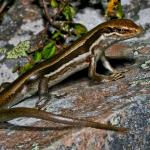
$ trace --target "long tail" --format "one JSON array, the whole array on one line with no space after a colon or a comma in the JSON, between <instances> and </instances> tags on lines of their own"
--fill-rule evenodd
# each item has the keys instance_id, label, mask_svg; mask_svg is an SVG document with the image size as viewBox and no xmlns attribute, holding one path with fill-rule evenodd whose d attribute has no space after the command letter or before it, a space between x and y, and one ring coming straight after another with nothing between
<instances>
[{"instance_id":1,"label":"long tail","mask_svg":"<svg viewBox=\"0 0 150 150\"><path fill-rule=\"evenodd\" d=\"M111 125L104 124L96 122L90 121L87 120L74 118L68 117L63 116L54 114L40 110L34 109L36 108L32 108L18 107L20 108L16 108L4 109L0 110L0 122L3 122L11 120L16 118L23 117L29 117L34 118L41 119L54 122L56 123L60 123L70 125L74 127L90 127L98 129L102 129L116 131L123 132L127 132L128 129L126 128L122 128Z\"/></svg>"}]
</instances>

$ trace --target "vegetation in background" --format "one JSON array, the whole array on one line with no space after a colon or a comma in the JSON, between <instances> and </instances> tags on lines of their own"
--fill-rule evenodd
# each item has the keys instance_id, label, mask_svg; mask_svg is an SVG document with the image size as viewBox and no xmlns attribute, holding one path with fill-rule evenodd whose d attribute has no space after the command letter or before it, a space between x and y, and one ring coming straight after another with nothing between
<instances>
[{"instance_id":1,"label":"vegetation in background","mask_svg":"<svg viewBox=\"0 0 150 150\"><path fill-rule=\"evenodd\" d=\"M74 39L78 38L87 32L87 30L85 26L81 24L72 22L74 17L75 17L77 10L74 5L72 6L70 1L68 0L38 0L40 1L35 1L36 4L40 6L41 9L43 9L43 17L46 18L46 25L44 30L39 33L35 36L37 38L31 38L31 42L27 41L21 42L14 48L9 52L6 54L7 58L11 58L15 59L19 57L28 57L29 62L20 68L19 66L19 73L25 72L27 70L33 67L35 64L47 59L49 59L61 51L65 48L71 43L72 39ZM106 17L110 19L117 18L122 18L123 16L121 4L121 0L108 0L108 2L106 12ZM6 4L8 4L13 1L11 0L0 0L0 7L2 11L4 10L3 6L7 7Z\"/></svg>"},{"instance_id":2,"label":"vegetation in background","mask_svg":"<svg viewBox=\"0 0 150 150\"><path fill-rule=\"evenodd\" d=\"M124 17L123 10L122 12L121 0L108 0L108 2L106 12L106 16L108 19L112 19L116 18L120 19Z\"/></svg>"}]
</instances>

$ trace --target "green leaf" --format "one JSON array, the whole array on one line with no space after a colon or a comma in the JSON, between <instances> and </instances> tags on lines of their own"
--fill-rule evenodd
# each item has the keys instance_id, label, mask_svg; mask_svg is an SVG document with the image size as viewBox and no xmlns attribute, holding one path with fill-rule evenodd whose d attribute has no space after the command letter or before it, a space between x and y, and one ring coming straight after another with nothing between
<instances>
[{"instance_id":1,"label":"green leaf","mask_svg":"<svg viewBox=\"0 0 150 150\"><path fill-rule=\"evenodd\" d=\"M35 62L36 63L41 61L42 57L41 53L36 51L33 57L33 59Z\"/></svg>"},{"instance_id":2,"label":"green leaf","mask_svg":"<svg viewBox=\"0 0 150 150\"><path fill-rule=\"evenodd\" d=\"M65 15L66 20L72 20L76 13L75 8L71 6L67 5L68 6L65 6L63 13L64 17Z\"/></svg>"},{"instance_id":3,"label":"green leaf","mask_svg":"<svg viewBox=\"0 0 150 150\"><path fill-rule=\"evenodd\" d=\"M118 9L116 15L118 19L122 19L124 16L122 9L121 3L118 4Z\"/></svg>"},{"instance_id":4,"label":"green leaf","mask_svg":"<svg viewBox=\"0 0 150 150\"><path fill-rule=\"evenodd\" d=\"M19 73L21 74L25 72L33 67L33 64L29 63L27 63L22 67L20 68Z\"/></svg>"},{"instance_id":5,"label":"green leaf","mask_svg":"<svg viewBox=\"0 0 150 150\"><path fill-rule=\"evenodd\" d=\"M80 36L86 33L87 31L87 29L84 25L80 24L75 24L74 29L75 34L78 36Z\"/></svg>"},{"instance_id":6,"label":"green leaf","mask_svg":"<svg viewBox=\"0 0 150 150\"><path fill-rule=\"evenodd\" d=\"M50 5L53 9L54 8L58 7L58 2L55 0L50 0Z\"/></svg>"},{"instance_id":7,"label":"green leaf","mask_svg":"<svg viewBox=\"0 0 150 150\"><path fill-rule=\"evenodd\" d=\"M62 33L59 31L57 31L53 33L52 38L53 40L57 39L62 36Z\"/></svg>"},{"instance_id":8,"label":"green leaf","mask_svg":"<svg viewBox=\"0 0 150 150\"><path fill-rule=\"evenodd\" d=\"M51 41L50 43L43 48L42 52L42 56L45 60L46 59L53 57L56 51L56 46L54 41Z\"/></svg>"}]
</instances>

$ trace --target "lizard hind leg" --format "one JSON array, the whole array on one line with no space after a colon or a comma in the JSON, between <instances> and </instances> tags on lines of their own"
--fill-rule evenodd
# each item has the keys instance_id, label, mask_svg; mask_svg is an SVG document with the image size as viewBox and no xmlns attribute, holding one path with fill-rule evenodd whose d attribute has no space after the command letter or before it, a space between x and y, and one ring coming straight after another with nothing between
<instances>
[{"instance_id":1,"label":"lizard hind leg","mask_svg":"<svg viewBox=\"0 0 150 150\"><path fill-rule=\"evenodd\" d=\"M39 97L39 101L36 103L36 107L39 109L45 109L46 105L48 102L51 96L50 95L48 91L48 78L44 77L40 79L38 90Z\"/></svg>"}]
</instances>

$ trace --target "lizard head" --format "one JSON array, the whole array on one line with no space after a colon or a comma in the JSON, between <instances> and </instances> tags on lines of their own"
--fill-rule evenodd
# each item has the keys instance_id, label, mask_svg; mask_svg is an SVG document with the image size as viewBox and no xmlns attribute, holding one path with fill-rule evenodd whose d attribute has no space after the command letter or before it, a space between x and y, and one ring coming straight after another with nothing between
<instances>
[{"instance_id":1,"label":"lizard head","mask_svg":"<svg viewBox=\"0 0 150 150\"><path fill-rule=\"evenodd\" d=\"M140 35L143 31L142 27L139 26L132 21L127 19L115 19L104 23L103 26L103 30L102 32L108 37L113 37L119 40L127 39L130 38Z\"/></svg>"}]
</instances>

